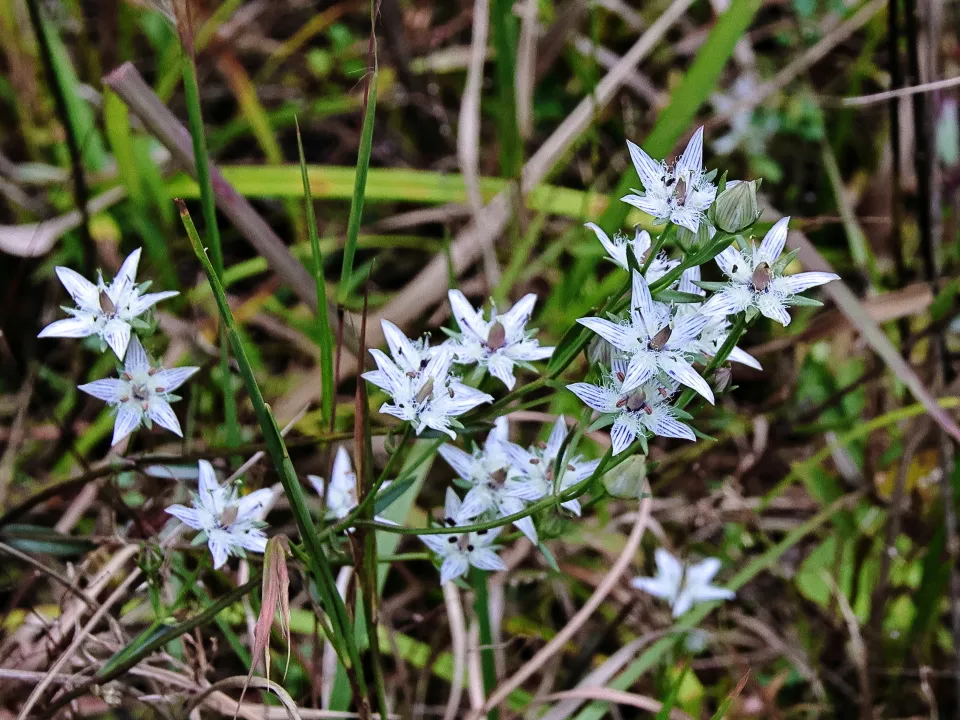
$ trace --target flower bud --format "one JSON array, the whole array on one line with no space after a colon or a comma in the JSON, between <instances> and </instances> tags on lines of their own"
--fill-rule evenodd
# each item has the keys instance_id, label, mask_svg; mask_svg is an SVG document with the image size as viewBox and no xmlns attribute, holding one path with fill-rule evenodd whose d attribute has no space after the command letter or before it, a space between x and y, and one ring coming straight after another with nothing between
<instances>
[{"instance_id":1,"label":"flower bud","mask_svg":"<svg viewBox=\"0 0 960 720\"><path fill-rule=\"evenodd\" d=\"M725 364L725 365L717 369L713 379L713 390L717 393L721 393L727 390L732 383L733 374L731 364Z\"/></svg>"},{"instance_id":2,"label":"flower bud","mask_svg":"<svg viewBox=\"0 0 960 720\"><path fill-rule=\"evenodd\" d=\"M602 481L608 493L614 497L636 499L642 497L646 489L646 456L633 455L603 475Z\"/></svg>"},{"instance_id":3,"label":"flower bud","mask_svg":"<svg viewBox=\"0 0 960 720\"><path fill-rule=\"evenodd\" d=\"M760 214L757 198L758 183L754 181L740 182L732 187L728 187L716 200L714 217L717 227L728 233L737 233L748 227L756 221Z\"/></svg>"},{"instance_id":4,"label":"flower bud","mask_svg":"<svg viewBox=\"0 0 960 720\"><path fill-rule=\"evenodd\" d=\"M684 227L680 226L677 229L677 240L682 249L694 249L708 242L716 233L715 229L709 222L701 221L698 227L698 231L695 233Z\"/></svg>"}]
</instances>

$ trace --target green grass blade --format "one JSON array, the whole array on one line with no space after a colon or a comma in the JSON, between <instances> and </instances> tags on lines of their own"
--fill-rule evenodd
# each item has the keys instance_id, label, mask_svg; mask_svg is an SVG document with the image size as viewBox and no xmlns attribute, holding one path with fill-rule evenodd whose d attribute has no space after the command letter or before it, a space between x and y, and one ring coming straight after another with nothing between
<instances>
[{"instance_id":1,"label":"green grass blade","mask_svg":"<svg viewBox=\"0 0 960 720\"><path fill-rule=\"evenodd\" d=\"M523 162L523 147L517 123L515 78L517 35L516 26L516 18L513 11L513 0L493 0L490 4L491 33L495 54L495 75L499 99L499 106L497 110L500 144L500 164L502 176L509 178L518 178Z\"/></svg>"},{"instance_id":2,"label":"green grass blade","mask_svg":"<svg viewBox=\"0 0 960 720\"><path fill-rule=\"evenodd\" d=\"M367 80L367 95L355 177L341 272L341 282L351 277L365 198L366 184L372 147L377 97L377 78L378 74L374 51L374 66ZM346 301L349 290L342 284L338 294L338 303L342 304Z\"/></svg>"},{"instance_id":3,"label":"green grass blade","mask_svg":"<svg viewBox=\"0 0 960 720\"><path fill-rule=\"evenodd\" d=\"M296 131L308 230L312 253L312 267L316 285L320 347L321 385L321 405L323 424L329 423L333 415L335 385L334 370L334 351L336 340L331 328L331 323L327 309L326 288L323 269L323 258L317 226L311 190L300 130L297 124Z\"/></svg>"},{"instance_id":4,"label":"green grass blade","mask_svg":"<svg viewBox=\"0 0 960 720\"><path fill-rule=\"evenodd\" d=\"M270 455L297 524L317 589L333 624L334 632L330 639L338 653L341 663L354 670L359 692L366 696L366 685L345 605L337 590L333 574L307 506L305 496L276 421L261 392L248 358L225 293L210 259L204 249L185 204L179 203L181 216L193 249L204 270L210 284L232 349Z\"/></svg>"}]
</instances>

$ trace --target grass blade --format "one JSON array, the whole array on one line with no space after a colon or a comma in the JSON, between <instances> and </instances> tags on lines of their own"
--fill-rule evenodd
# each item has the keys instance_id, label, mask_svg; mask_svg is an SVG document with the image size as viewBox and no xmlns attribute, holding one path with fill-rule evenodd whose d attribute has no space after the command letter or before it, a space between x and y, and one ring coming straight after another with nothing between
<instances>
[{"instance_id":1,"label":"grass blade","mask_svg":"<svg viewBox=\"0 0 960 720\"><path fill-rule=\"evenodd\" d=\"M365 198L367 174L371 155L377 97L377 87L378 69L377 65L375 28L372 23L371 28L368 62L372 61L373 66L368 73L365 86L364 113L354 184L341 272L341 286L338 293L338 303L343 304L346 300L348 294L349 280L352 276L354 260Z\"/></svg>"},{"instance_id":2,"label":"grass blade","mask_svg":"<svg viewBox=\"0 0 960 720\"><path fill-rule=\"evenodd\" d=\"M183 200L178 200L181 216L191 243L211 286L231 346L242 376L271 458L288 500L304 545L305 554L318 591L332 622L334 631L330 638L342 663L351 671L351 680L356 683L355 692L358 702L366 698L366 685L346 608L337 590L333 574L307 506L305 496L276 421L260 390L246 353L225 293L212 264L204 249Z\"/></svg>"},{"instance_id":3,"label":"grass blade","mask_svg":"<svg viewBox=\"0 0 960 720\"><path fill-rule=\"evenodd\" d=\"M305 157L299 126L297 123L296 130L308 230L312 253L312 267L317 291L317 316L320 330L321 402L323 424L329 423L333 415L335 386L334 371L334 351L336 340L333 334L327 304L323 266L323 260Z\"/></svg>"}]
</instances>

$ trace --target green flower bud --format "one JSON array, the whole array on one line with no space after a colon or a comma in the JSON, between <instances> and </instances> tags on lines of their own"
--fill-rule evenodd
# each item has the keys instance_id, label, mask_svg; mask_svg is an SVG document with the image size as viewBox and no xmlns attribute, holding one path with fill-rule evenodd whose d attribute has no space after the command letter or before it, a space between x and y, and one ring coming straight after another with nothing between
<instances>
[{"instance_id":1,"label":"green flower bud","mask_svg":"<svg viewBox=\"0 0 960 720\"><path fill-rule=\"evenodd\" d=\"M710 240L715 233L714 229L709 222L702 220L698 226L698 231L695 233L686 228L681 226L677 228L677 240L682 249L693 249L705 244Z\"/></svg>"},{"instance_id":2,"label":"green flower bud","mask_svg":"<svg viewBox=\"0 0 960 720\"><path fill-rule=\"evenodd\" d=\"M759 185L757 181L739 183L727 189L717 198L714 209L714 216L717 227L728 233L736 233L745 229L754 223L760 215L757 198L757 192Z\"/></svg>"},{"instance_id":3,"label":"green flower bud","mask_svg":"<svg viewBox=\"0 0 960 720\"><path fill-rule=\"evenodd\" d=\"M641 455L633 455L603 475L602 481L608 493L613 497L637 499L643 496L646 486L646 457Z\"/></svg>"}]
</instances>

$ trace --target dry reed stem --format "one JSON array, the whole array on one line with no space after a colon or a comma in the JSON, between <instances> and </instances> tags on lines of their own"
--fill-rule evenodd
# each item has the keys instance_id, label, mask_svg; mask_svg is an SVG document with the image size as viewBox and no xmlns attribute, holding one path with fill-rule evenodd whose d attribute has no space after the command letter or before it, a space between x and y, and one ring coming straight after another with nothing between
<instances>
[{"instance_id":1,"label":"dry reed stem","mask_svg":"<svg viewBox=\"0 0 960 720\"><path fill-rule=\"evenodd\" d=\"M616 585L630 564L638 548L650 518L650 499L649 494L640 501L639 508L633 528L618 558L585 604L570 621L550 641L516 672L496 689L486 701L479 712L474 711L467 720L477 720L482 713L495 707L537 671L552 656L563 649L566 644L586 622Z\"/></svg>"},{"instance_id":2,"label":"dry reed stem","mask_svg":"<svg viewBox=\"0 0 960 720\"><path fill-rule=\"evenodd\" d=\"M451 679L451 691L444 711L443 720L455 720L459 711L463 690L463 682L466 664L467 642L467 636L465 619L459 591L454 583L448 582L442 586L447 613L448 622L450 629L453 660L453 667Z\"/></svg>"}]
</instances>

